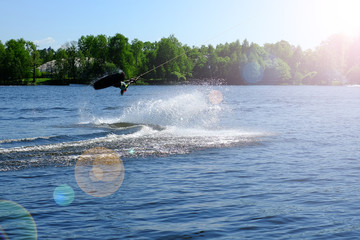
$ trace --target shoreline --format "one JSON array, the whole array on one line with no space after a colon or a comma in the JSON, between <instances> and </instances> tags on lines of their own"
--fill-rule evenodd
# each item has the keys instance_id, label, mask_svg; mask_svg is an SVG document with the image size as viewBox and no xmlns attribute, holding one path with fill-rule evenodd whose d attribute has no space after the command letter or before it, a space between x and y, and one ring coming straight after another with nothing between
<instances>
[{"instance_id":1,"label":"shoreline","mask_svg":"<svg viewBox=\"0 0 360 240\"><path fill-rule=\"evenodd\" d=\"M264 83L254 84L234 83L234 81L228 82L223 79L193 79L186 81L182 81L180 82L172 80L164 79L159 80L141 80L137 83L132 85L139 86L164 86L195 85L193 86L199 85L222 86L360 86L360 85L356 84L350 84L337 82L333 82L329 84L283 84L285 83L279 84L269 84L271 83L265 84ZM77 85L90 85L94 80L87 82L81 82L78 80L50 80L48 79L44 81L40 81L33 83L25 82L13 84L0 84L0 86L68 86L76 84Z\"/></svg>"},{"instance_id":2,"label":"shoreline","mask_svg":"<svg viewBox=\"0 0 360 240\"><path fill-rule=\"evenodd\" d=\"M256 84L258 85L250 84L206 84L208 83L201 84L188 83L184 84L135 84L132 86L280 86L278 87L285 86L319 86L336 87L340 86L349 87L360 87L360 85L356 84L343 84L339 85L337 84L331 85L311 84L292 84L294 85L286 84L280 84L282 85L276 84ZM0 87L27 87L48 86L65 86L80 85L89 86L92 84L78 83L71 83L69 84L44 84L30 85L32 84L24 85L17 84L9 85L4 85L0 84Z\"/></svg>"}]
</instances>

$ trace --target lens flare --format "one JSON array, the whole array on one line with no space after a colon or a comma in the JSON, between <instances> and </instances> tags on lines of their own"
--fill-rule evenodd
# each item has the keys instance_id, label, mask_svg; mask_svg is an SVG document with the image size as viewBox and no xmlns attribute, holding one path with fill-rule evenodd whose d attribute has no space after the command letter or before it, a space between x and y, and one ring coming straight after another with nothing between
<instances>
[{"instance_id":1,"label":"lens flare","mask_svg":"<svg viewBox=\"0 0 360 240\"><path fill-rule=\"evenodd\" d=\"M53 195L53 197L56 203L61 206L67 206L71 204L73 202L74 198L74 191L70 186L66 184L63 184L55 188Z\"/></svg>"},{"instance_id":2,"label":"lens flare","mask_svg":"<svg viewBox=\"0 0 360 240\"><path fill-rule=\"evenodd\" d=\"M264 70L262 66L256 62L250 62L246 64L242 71L242 75L244 80L248 83L253 84L255 84L261 81L263 77L264 73Z\"/></svg>"},{"instance_id":3,"label":"lens flare","mask_svg":"<svg viewBox=\"0 0 360 240\"><path fill-rule=\"evenodd\" d=\"M6 234L4 230L0 227L0 240L8 240L9 239Z\"/></svg>"},{"instance_id":4,"label":"lens flare","mask_svg":"<svg viewBox=\"0 0 360 240\"><path fill-rule=\"evenodd\" d=\"M130 148L128 152L129 152L129 154L133 155L135 152L134 148Z\"/></svg>"},{"instance_id":5,"label":"lens flare","mask_svg":"<svg viewBox=\"0 0 360 240\"><path fill-rule=\"evenodd\" d=\"M24 208L20 205L14 202L5 200L0 200L0 235L1 239L37 239L37 231L35 222L32 217L30 213Z\"/></svg>"},{"instance_id":6,"label":"lens flare","mask_svg":"<svg viewBox=\"0 0 360 240\"><path fill-rule=\"evenodd\" d=\"M122 161L116 152L112 150L106 148L100 147L95 147L84 152L78 159L75 168L75 175L78 186L87 194L96 197L104 197L109 195L113 193L118 190L122 183L124 178L125 172L124 166Z\"/></svg>"},{"instance_id":7,"label":"lens flare","mask_svg":"<svg viewBox=\"0 0 360 240\"><path fill-rule=\"evenodd\" d=\"M103 179L104 173L102 169L102 168L94 166L93 167L91 171L90 170L89 176L91 179L91 180L95 182L96 181L101 181Z\"/></svg>"},{"instance_id":8,"label":"lens flare","mask_svg":"<svg viewBox=\"0 0 360 240\"><path fill-rule=\"evenodd\" d=\"M215 105L220 104L223 100L223 96L221 92L217 90L212 90L209 94L209 99L211 103Z\"/></svg>"}]
</instances>

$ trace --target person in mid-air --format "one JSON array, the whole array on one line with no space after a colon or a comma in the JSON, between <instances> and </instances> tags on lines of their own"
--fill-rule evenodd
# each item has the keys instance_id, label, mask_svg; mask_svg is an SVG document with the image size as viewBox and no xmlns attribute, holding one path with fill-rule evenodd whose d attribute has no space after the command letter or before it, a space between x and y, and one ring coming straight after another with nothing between
<instances>
[{"instance_id":1,"label":"person in mid-air","mask_svg":"<svg viewBox=\"0 0 360 240\"><path fill-rule=\"evenodd\" d=\"M125 81L121 81L120 83L120 87L119 87L121 90L121 95L125 94L123 93L126 92L128 87L131 83L135 83L135 80L133 79L132 79Z\"/></svg>"},{"instance_id":2,"label":"person in mid-air","mask_svg":"<svg viewBox=\"0 0 360 240\"><path fill-rule=\"evenodd\" d=\"M136 80L135 79L125 80L126 78L126 76L124 72L120 72L118 73L112 74L104 77L98 80L94 83L93 84L94 89L98 90L112 86L116 87L121 89L121 95L123 95L126 91L129 85L136 82Z\"/></svg>"}]
</instances>

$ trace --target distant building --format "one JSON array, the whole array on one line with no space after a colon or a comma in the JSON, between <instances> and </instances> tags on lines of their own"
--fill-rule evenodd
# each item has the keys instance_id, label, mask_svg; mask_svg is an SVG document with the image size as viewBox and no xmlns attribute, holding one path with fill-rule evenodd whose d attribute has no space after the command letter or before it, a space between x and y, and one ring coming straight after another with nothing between
<instances>
[{"instance_id":1,"label":"distant building","mask_svg":"<svg viewBox=\"0 0 360 240\"><path fill-rule=\"evenodd\" d=\"M52 61L47 62L43 64L38 67L39 71L43 73L52 73L56 72L56 60L52 60ZM75 66L78 68L82 66L82 64L80 58L76 58L75 61ZM94 58L85 58L84 61L88 63L94 61ZM64 59L61 61L65 61Z\"/></svg>"},{"instance_id":2,"label":"distant building","mask_svg":"<svg viewBox=\"0 0 360 240\"><path fill-rule=\"evenodd\" d=\"M38 68L40 72L45 73L43 72L51 73L55 71L55 66L56 60L52 60L52 61L47 62L39 66Z\"/></svg>"}]
</instances>

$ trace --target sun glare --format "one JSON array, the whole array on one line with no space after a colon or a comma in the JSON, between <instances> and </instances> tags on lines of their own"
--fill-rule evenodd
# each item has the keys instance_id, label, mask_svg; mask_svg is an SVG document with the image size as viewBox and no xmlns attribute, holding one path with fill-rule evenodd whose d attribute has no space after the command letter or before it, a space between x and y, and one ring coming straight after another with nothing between
<instances>
[{"instance_id":1,"label":"sun glare","mask_svg":"<svg viewBox=\"0 0 360 240\"><path fill-rule=\"evenodd\" d=\"M323 22L323 26L327 32L334 34L339 33L347 35L352 37L356 36L360 34L360 16L359 12L360 6L360 1L356 0L344 0L340 1L334 0L326 0L328 1L323 1L320 7L319 11Z\"/></svg>"}]
</instances>

